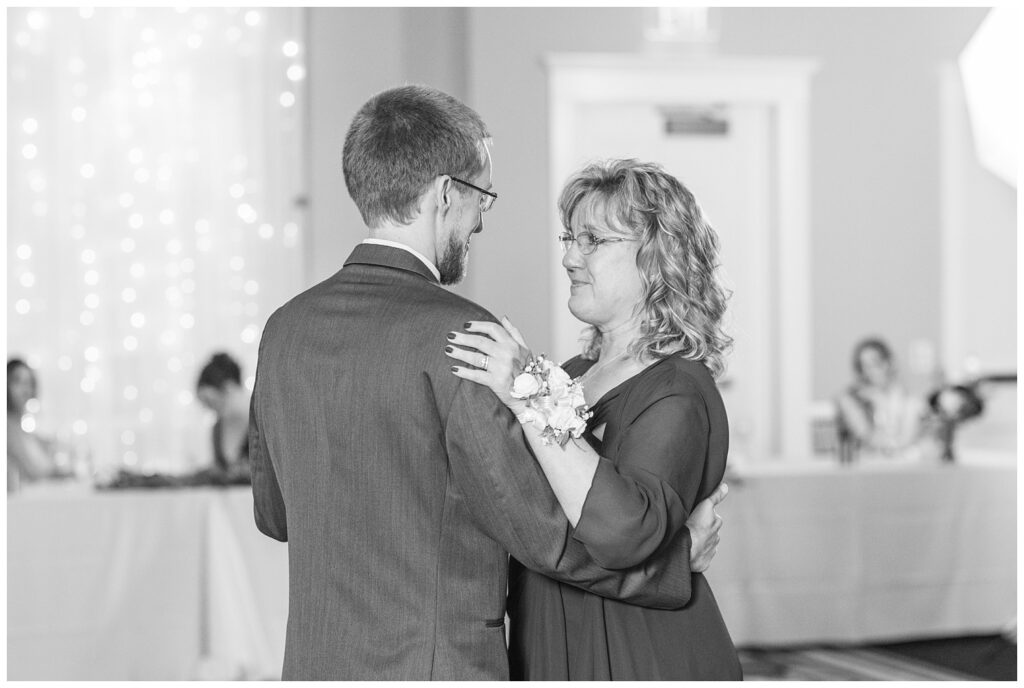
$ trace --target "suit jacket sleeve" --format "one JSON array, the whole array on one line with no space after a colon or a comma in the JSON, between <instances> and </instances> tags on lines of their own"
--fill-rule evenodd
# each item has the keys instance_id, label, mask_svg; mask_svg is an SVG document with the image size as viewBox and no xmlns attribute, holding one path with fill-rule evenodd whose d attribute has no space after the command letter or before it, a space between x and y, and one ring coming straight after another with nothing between
<instances>
[{"instance_id":1,"label":"suit jacket sleeve","mask_svg":"<svg viewBox=\"0 0 1024 688\"><path fill-rule=\"evenodd\" d=\"M270 537L280 541L287 541L287 522L285 505L282 493L264 436L260 428L258 395L260 391L257 370L257 378L250 404L249 437L249 451L253 493L255 522L259 530Z\"/></svg>"},{"instance_id":2,"label":"suit jacket sleeve","mask_svg":"<svg viewBox=\"0 0 1024 688\"><path fill-rule=\"evenodd\" d=\"M689 533L685 527L676 529L674 537L666 538L643 562L631 567L614 570L600 566L582 543L572 538L570 526L532 454L515 418L486 387L460 381L447 417L445 436L453 480L467 507L484 530L525 566L557 580L577 586L599 595L646 607L677 608L686 604L690 598Z\"/></svg>"}]
</instances>

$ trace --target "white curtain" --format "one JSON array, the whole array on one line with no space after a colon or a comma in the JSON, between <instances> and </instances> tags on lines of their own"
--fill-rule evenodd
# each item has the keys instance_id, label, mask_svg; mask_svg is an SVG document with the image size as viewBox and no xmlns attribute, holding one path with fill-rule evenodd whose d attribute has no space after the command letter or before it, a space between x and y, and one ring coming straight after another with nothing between
<instances>
[{"instance_id":1,"label":"white curtain","mask_svg":"<svg viewBox=\"0 0 1024 688\"><path fill-rule=\"evenodd\" d=\"M38 373L39 397L24 424L64 440L79 460L88 454L94 466L162 470L184 469L208 461L210 421L193 396L199 369L214 351L228 351L241 363L245 380L251 386L261 328L270 313L303 287L303 191L304 52L301 8L8 9L8 211L7 220L8 356L22 356Z\"/></svg>"}]
</instances>

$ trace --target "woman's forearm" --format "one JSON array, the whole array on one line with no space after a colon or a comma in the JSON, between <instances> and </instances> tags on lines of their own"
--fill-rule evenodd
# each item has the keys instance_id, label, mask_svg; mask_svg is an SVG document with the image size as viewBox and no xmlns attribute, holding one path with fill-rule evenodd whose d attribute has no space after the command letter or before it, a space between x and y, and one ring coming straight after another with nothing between
<instances>
[{"instance_id":1,"label":"woman's forearm","mask_svg":"<svg viewBox=\"0 0 1024 688\"><path fill-rule=\"evenodd\" d=\"M580 520L583 506L592 484L599 460L599 455L582 439L576 440L570 439L563 448L555 444L545 444L540 431L531 422L523 426L524 433L563 511L574 528Z\"/></svg>"},{"instance_id":2,"label":"woman's forearm","mask_svg":"<svg viewBox=\"0 0 1024 688\"><path fill-rule=\"evenodd\" d=\"M847 427L855 437L859 440L868 442L873 440L873 430L871 420L864 412L857 402L853 401L849 396L845 395L838 398L839 411L843 418Z\"/></svg>"}]
</instances>

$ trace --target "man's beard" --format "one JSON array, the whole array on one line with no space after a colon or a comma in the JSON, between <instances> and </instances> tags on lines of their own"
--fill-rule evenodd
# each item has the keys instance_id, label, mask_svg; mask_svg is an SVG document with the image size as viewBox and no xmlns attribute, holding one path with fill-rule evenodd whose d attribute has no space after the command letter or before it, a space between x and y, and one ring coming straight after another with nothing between
<instances>
[{"instance_id":1,"label":"man's beard","mask_svg":"<svg viewBox=\"0 0 1024 688\"><path fill-rule=\"evenodd\" d=\"M449 239L437 268L440 275L440 284L445 285L458 284L464 278L468 261L468 255L469 239L463 244L459 242L453 233Z\"/></svg>"}]
</instances>

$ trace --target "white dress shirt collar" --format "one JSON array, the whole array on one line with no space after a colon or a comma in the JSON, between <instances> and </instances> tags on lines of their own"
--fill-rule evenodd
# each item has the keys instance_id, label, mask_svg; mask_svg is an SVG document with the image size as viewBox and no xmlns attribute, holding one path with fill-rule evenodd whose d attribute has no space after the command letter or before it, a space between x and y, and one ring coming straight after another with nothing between
<instances>
[{"instance_id":1,"label":"white dress shirt collar","mask_svg":"<svg viewBox=\"0 0 1024 688\"><path fill-rule=\"evenodd\" d=\"M436 266L422 254L409 246L401 243L390 240L374 238L367 238L360 243L367 244L380 245L387 246L404 250L410 253L422 262L440 283L440 273Z\"/></svg>"}]
</instances>

